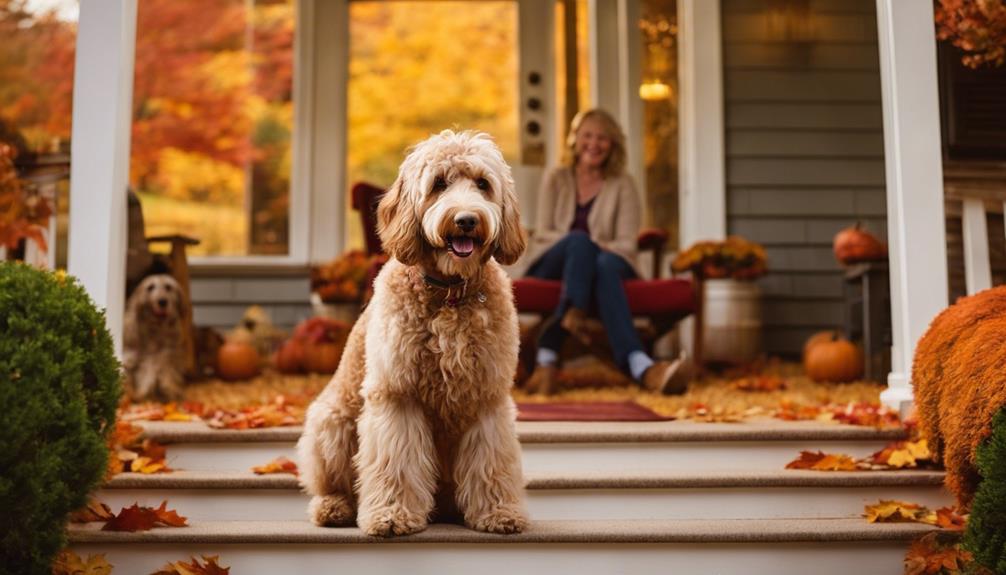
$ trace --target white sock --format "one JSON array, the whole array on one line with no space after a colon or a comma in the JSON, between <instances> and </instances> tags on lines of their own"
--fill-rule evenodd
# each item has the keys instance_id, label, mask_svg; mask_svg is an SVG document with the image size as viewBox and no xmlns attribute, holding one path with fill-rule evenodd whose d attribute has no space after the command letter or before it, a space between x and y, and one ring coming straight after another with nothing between
<instances>
[{"instance_id":1,"label":"white sock","mask_svg":"<svg viewBox=\"0 0 1006 575\"><path fill-rule=\"evenodd\" d=\"M540 366L553 366L557 364L558 360L558 354L556 351L543 347L539 347L536 357L536 364Z\"/></svg>"},{"instance_id":2,"label":"white sock","mask_svg":"<svg viewBox=\"0 0 1006 575\"><path fill-rule=\"evenodd\" d=\"M653 359L649 357L646 353L640 350L637 350L630 353L628 357L628 363L631 375L637 381L642 379L643 375L648 368L654 364Z\"/></svg>"}]
</instances>

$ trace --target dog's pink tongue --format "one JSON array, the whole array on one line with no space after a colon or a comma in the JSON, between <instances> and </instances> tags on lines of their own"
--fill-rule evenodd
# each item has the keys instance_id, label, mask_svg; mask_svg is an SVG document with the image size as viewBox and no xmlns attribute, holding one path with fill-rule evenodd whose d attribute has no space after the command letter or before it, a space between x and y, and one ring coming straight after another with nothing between
<instances>
[{"instance_id":1,"label":"dog's pink tongue","mask_svg":"<svg viewBox=\"0 0 1006 575\"><path fill-rule=\"evenodd\" d=\"M459 255L468 255L473 251L474 245L473 239L468 237L457 237L452 239L451 243L454 251Z\"/></svg>"}]
</instances>

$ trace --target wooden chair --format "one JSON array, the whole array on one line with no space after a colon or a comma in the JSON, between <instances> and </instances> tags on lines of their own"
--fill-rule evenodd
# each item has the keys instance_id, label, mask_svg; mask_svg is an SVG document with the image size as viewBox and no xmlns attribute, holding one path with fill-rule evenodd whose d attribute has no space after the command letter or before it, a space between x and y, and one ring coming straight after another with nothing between
<instances>
[{"instance_id":1,"label":"wooden chair","mask_svg":"<svg viewBox=\"0 0 1006 575\"><path fill-rule=\"evenodd\" d=\"M173 276L180 286L186 304L180 309L183 345L186 351L185 373L196 376L196 351L193 337L194 331L191 298L190 276L186 252L187 247L200 244L199 240L180 234L154 236L146 237L142 206L137 195L131 189L128 193L128 239L126 280L127 278L127 297L146 276L156 273L167 273ZM152 244L169 244L168 255L151 252L148 247Z\"/></svg>"},{"instance_id":2,"label":"wooden chair","mask_svg":"<svg viewBox=\"0 0 1006 575\"><path fill-rule=\"evenodd\" d=\"M644 344L652 351L652 343L670 331L681 319L694 314L694 341L698 343L693 350L693 361L697 367L701 366L702 318L701 286L691 280L675 278L661 278L660 265L668 236L664 230L648 229L641 232L637 239L637 247L640 252L653 252L653 279L637 279L625 280L623 284L633 317L647 318L650 328L641 333ZM559 304L561 293L561 281L525 277L513 280L516 306L519 313L534 314L544 317L552 314ZM600 320L593 319L591 330L599 334L605 333Z\"/></svg>"}]
</instances>

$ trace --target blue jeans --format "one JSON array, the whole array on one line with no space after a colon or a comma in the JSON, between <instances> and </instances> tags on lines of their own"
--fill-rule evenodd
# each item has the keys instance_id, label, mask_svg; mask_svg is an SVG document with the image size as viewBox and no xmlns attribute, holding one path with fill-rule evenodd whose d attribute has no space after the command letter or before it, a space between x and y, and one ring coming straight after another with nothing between
<instances>
[{"instance_id":1,"label":"blue jeans","mask_svg":"<svg viewBox=\"0 0 1006 575\"><path fill-rule=\"evenodd\" d=\"M562 292L559 305L539 338L538 346L558 352L567 333L560 325L561 319L571 306L587 312L596 307L606 331L617 364L625 370L628 366L628 356L635 351L642 351L642 345L632 321L632 317L622 284L622 280L636 277L634 270L626 260L617 254L601 250L583 231L572 231L539 258L528 270L527 276L552 280L562 280Z\"/></svg>"}]
</instances>

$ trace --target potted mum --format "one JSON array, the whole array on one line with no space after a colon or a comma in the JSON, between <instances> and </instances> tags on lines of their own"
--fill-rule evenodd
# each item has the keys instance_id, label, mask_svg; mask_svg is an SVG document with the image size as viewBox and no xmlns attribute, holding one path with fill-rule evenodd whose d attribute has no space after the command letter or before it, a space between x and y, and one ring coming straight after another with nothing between
<instances>
[{"instance_id":1,"label":"potted mum","mask_svg":"<svg viewBox=\"0 0 1006 575\"><path fill-rule=\"evenodd\" d=\"M354 321L362 304L369 299L370 283L382 264L387 261L387 256L381 254L372 256L361 250L350 250L329 262L321 265L315 266L311 269L311 302L316 315L350 322Z\"/></svg>"},{"instance_id":2,"label":"potted mum","mask_svg":"<svg viewBox=\"0 0 1006 575\"><path fill-rule=\"evenodd\" d=\"M764 247L739 236L730 236L726 240L697 242L677 255L671 266L674 274L690 272L696 281L700 292L699 302L702 309L695 316L704 323L702 347L702 356L705 361L733 364L742 364L754 360L761 351L761 292L754 280L767 273L767 259Z\"/></svg>"}]
</instances>

